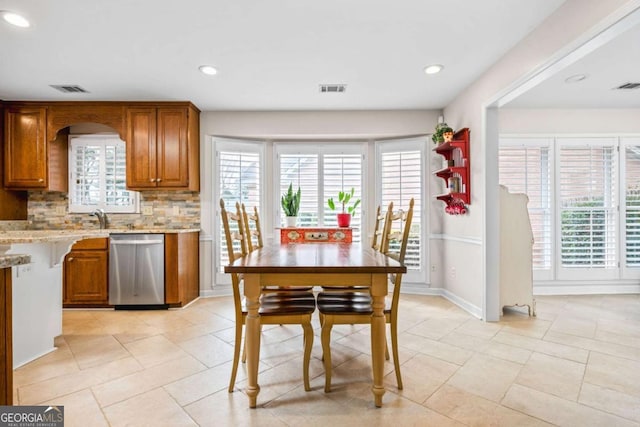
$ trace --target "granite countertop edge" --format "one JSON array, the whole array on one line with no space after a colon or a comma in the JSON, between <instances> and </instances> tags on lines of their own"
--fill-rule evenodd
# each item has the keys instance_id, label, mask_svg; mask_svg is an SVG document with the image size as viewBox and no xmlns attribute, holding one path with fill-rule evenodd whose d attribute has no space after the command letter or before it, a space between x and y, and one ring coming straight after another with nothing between
<instances>
[{"instance_id":1,"label":"granite countertop edge","mask_svg":"<svg viewBox=\"0 0 640 427\"><path fill-rule=\"evenodd\" d=\"M12 254L8 255L0 255L0 269L9 268L14 266L26 264L30 263L31 259L30 255L18 254Z\"/></svg>"},{"instance_id":2,"label":"granite countertop edge","mask_svg":"<svg viewBox=\"0 0 640 427\"><path fill-rule=\"evenodd\" d=\"M91 230L75 230L71 229L59 230L24 230L0 231L0 245L4 244L33 243L51 242L73 240L79 240L91 238L107 238L111 234L119 234L123 233L132 234L148 234L152 233L161 234L200 232L200 229L173 229L156 228L152 229L113 229Z\"/></svg>"}]
</instances>

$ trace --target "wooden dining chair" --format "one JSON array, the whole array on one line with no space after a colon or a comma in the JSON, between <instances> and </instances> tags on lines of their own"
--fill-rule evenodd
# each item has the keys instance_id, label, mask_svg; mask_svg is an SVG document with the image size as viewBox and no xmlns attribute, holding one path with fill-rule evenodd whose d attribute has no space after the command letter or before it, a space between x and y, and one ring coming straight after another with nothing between
<instances>
[{"instance_id":1,"label":"wooden dining chair","mask_svg":"<svg viewBox=\"0 0 640 427\"><path fill-rule=\"evenodd\" d=\"M260 220L257 207L253 206L253 214L248 214L243 202L241 206L247 238L247 251L250 252L263 247L263 239Z\"/></svg>"},{"instance_id":2,"label":"wooden dining chair","mask_svg":"<svg viewBox=\"0 0 640 427\"><path fill-rule=\"evenodd\" d=\"M373 235L371 247L375 250L380 251L384 243L384 237L385 237L383 229L386 224L386 221L388 210L382 213L382 207L379 205L377 208Z\"/></svg>"},{"instance_id":3,"label":"wooden dining chair","mask_svg":"<svg viewBox=\"0 0 640 427\"><path fill-rule=\"evenodd\" d=\"M311 325L311 318L316 306L313 293L304 291L291 291L261 294L259 311L261 324L300 324L303 329L304 344L303 374L305 391L310 391L309 370L310 357L313 343L313 329ZM247 236L243 218L239 203L236 203L236 209L235 213L225 210L224 200L220 199L220 214L224 230L229 259L229 263L233 263L236 259L247 255L245 243ZM246 323L248 312L241 293L240 286L242 279L239 274L231 274L235 315L235 327L234 358L228 391L233 393L239 362L243 327ZM231 223L236 225L235 230L231 229Z\"/></svg>"},{"instance_id":4,"label":"wooden dining chair","mask_svg":"<svg viewBox=\"0 0 640 427\"><path fill-rule=\"evenodd\" d=\"M325 392L329 392L331 388L331 364L330 341L331 330L334 324L370 324L373 312L370 292L354 291L344 292L320 292L317 297L317 306L320 313L322 331L321 335L325 373ZM403 264L405 257L413 215L414 199L410 199L409 210L393 212L393 203L390 202L385 220L383 243L380 251ZM393 286L391 297L386 299L384 313L386 323L390 324L391 344L398 389L403 389L398 351L397 323L399 298L402 278L402 273L388 277Z\"/></svg>"}]
</instances>

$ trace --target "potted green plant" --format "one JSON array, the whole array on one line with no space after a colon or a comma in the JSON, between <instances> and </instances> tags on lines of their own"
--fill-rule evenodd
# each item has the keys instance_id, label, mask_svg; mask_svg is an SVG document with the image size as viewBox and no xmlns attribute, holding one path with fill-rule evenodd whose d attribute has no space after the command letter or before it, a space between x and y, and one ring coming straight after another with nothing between
<instances>
[{"instance_id":1,"label":"potted green plant","mask_svg":"<svg viewBox=\"0 0 640 427\"><path fill-rule=\"evenodd\" d=\"M295 194L291 183L289 184L288 190L281 198L281 204L284 213L286 217L286 227L295 227L300 205L301 193L300 186Z\"/></svg>"},{"instance_id":2,"label":"potted green plant","mask_svg":"<svg viewBox=\"0 0 640 427\"><path fill-rule=\"evenodd\" d=\"M360 199L353 199L355 190L352 186L350 192L340 191L338 194L338 203L342 203L342 212L337 214L338 227L349 227L352 217L355 213L357 208L361 201ZM328 198L327 203L330 209L335 210L336 208L336 204L333 198ZM351 205L348 204L351 202Z\"/></svg>"},{"instance_id":3,"label":"potted green plant","mask_svg":"<svg viewBox=\"0 0 640 427\"><path fill-rule=\"evenodd\" d=\"M453 129L443 122L436 125L435 130L432 136L432 141L436 144L441 144L445 142L450 141L453 136Z\"/></svg>"}]
</instances>

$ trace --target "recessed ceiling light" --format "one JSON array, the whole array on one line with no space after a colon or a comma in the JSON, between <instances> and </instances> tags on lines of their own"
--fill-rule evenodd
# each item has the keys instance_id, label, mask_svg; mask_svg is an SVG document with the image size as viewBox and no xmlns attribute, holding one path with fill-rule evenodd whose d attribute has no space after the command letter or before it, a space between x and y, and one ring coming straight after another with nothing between
<instances>
[{"instance_id":1,"label":"recessed ceiling light","mask_svg":"<svg viewBox=\"0 0 640 427\"><path fill-rule=\"evenodd\" d=\"M565 79L565 83L576 83L586 79L588 76L584 74L575 74L577 75L573 75Z\"/></svg>"},{"instance_id":2,"label":"recessed ceiling light","mask_svg":"<svg viewBox=\"0 0 640 427\"><path fill-rule=\"evenodd\" d=\"M444 67L443 65L438 64L434 64L426 67L425 66L424 72L427 74L435 74L440 72Z\"/></svg>"},{"instance_id":3,"label":"recessed ceiling light","mask_svg":"<svg viewBox=\"0 0 640 427\"><path fill-rule=\"evenodd\" d=\"M216 75L218 71L217 70L215 67L208 65L203 65L199 67L199 69L203 74L210 75Z\"/></svg>"},{"instance_id":4,"label":"recessed ceiling light","mask_svg":"<svg viewBox=\"0 0 640 427\"><path fill-rule=\"evenodd\" d=\"M14 12L8 11L1 11L2 16L5 21L15 26L25 28L29 27L30 25L29 21L21 15Z\"/></svg>"}]
</instances>

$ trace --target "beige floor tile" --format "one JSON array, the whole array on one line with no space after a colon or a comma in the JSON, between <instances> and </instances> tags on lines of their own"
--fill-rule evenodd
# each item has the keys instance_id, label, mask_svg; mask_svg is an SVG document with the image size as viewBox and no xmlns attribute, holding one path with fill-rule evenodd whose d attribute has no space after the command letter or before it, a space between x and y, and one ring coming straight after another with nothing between
<instances>
[{"instance_id":1,"label":"beige floor tile","mask_svg":"<svg viewBox=\"0 0 640 427\"><path fill-rule=\"evenodd\" d=\"M125 376L143 369L141 365L132 357L128 357L74 373L53 378L37 383L18 388L19 395L21 404L37 404L100 384L118 378Z\"/></svg>"},{"instance_id":2,"label":"beige floor tile","mask_svg":"<svg viewBox=\"0 0 640 427\"><path fill-rule=\"evenodd\" d=\"M573 335L588 338L594 338L598 322L594 319L567 315L562 315L556 318L549 330L553 332L561 333L569 335Z\"/></svg>"},{"instance_id":3,"label":"beige floor tile","mask_svg":"<svg viewBox=\"0 0 640 427\"><path fill-rule=\"evenodd\" d=\"M447 343L429 339L408 333L404 333L399 340L406 347L417 352L431 356L460 365L462 365L474 355L473 351L464 349L454 345L447 344Z\"/></svg>"},{"instance_id":4,"label":"beige floor tile","mask_svg":"<svg viewBox=\"0 0 640 427\"><path fill-rule=\"evenodd\" d=\"M556 425L572 427L577 426L592 426L596 427L607 426L637 426L637 424L619 417L590 407L541 392L519 385L513 385L508 391L505 397L502 401L502 405L535 417Z\"/></svg>"},{"instance_id":5,"label":"beige floor tile","mask_svg":"<svg viewBox=\"0 0 640 427\"><path fill-rule=\"evenodd\" d=\"M397 390L393 361L386 361L383 368L385 392L382 409L374 408L371 387L370 327L366 325L336 325L332 333L333 385L331 393L324 393L324 372L318 315L313 315L314 339L310 370L312 392L304 391L302 377L302 334L299 326L265 325L261 337L258 408L250 411L246 394L246 365L240 362L234 393L227 393L234 339L234 311L231 297L202 298L184 309L152 311L64 310L64 335L55 339L57 350L14 371L14 399L21 404L64 403L67 414L86 413L85 419L72 416L69 423L88 421L89 425L177 425L336 426L513 425L634 425L639 426L640 388L637 374L640 370L640 295L536 296L538 318L531 318L524 312L507 309L499 322L484 324L445 299L437 296L402 295L399 326L400 358L405 390ZM579 380L580 366L586 365L583 377Z\"/></svg>"},{"instance_id":6,"label":"beige floor tile","mask_svg":"<svg viewBox=\"0 0 640 427\"><path fill-rule=\"evenodd\" d=\"M108 406L165 385L193 375L198 372L203 371L207 368L191 356L188 356L183 358L177 359L157 365L147 369L92 387L93 392L102 407Z\"/></svg>"},{"instance_id":7,"label":"beige floor tile","mask_svg":"<svg viewBox=\"0 0 640 427\"><path fill-rule=\"evenodd\" d=\"M124 347L146 368L172 360L184 357L188 354L178 346L170 341L165 337L161 335L157 335L124 344Z\"/></svg>"},{"instance_id":8,"label":"beige floor tile","mask_svg":"<svg viewBox=\"0 0 640 427\"><path fill-rule=\"evenodd\" d=\"M580 363L554 357L539 353L533 353L532 355L520 372L515 382L521 385L540 391L570 400L576 400L580 391L585 370L585 364Z\"/></svg>"},{"instance_id":9,"label":"beige floor tile","mask_svg":"<svg viewBox=\"0 0 640 427\"><path fill-rule=\"evenodd\" d=\"M456 328L456 331L462 333L472 336L485 339L489 339L496 335L503 327L501 323L484 322L478 319L469 319Z\"/></svg>"},{"instance_id":10,"label":"beige floor tile","mask_svg":"<svg viewBox=\"0 0 640 427\"><path fill-rule=\"evenodd\" d=\"M466 319L458 319L434 318L430 318L407 330L411 334L434 340L438 340L450 333L468 320Z\"/></svg>"},{"instance_id":11,"label":"beige floor tile","mask_svg":"<svg viewBox=\"0 0 640 427\"><path fill-rule=\"evenodd\" d=\"M204 335L179 343L179 347L208 367L212 367L232 360L232 355L233 347L218 338L211 335Z\"/></svg>"},{"instance_id":12,"label":"beige floor tile","mask_svg":"<svg viewBox=\"0 0 640 427\"><path fill-rule=\"evenodd\" d=\"M159 388L137 396L122 402L104 408L105 415L112 427L125 426L197 426L196 422L161 388Z\"/></svg>"},{"instance_id":13,"label":"beige floor tile","mask_svg":"<svg viewBox=\"0 0 640 427\"><path fill-rule=\"evenodd\" d=\"M509 387L514 381L522 368L522 365L480 354L476 354L459 369L447 382L447 384L470 392L477 395L496 402L500 401Z\"/></svg>"},{"instance_id":14,"label":"beige floor tile","mask_svg":"<svg viewBox=\"0 0 640 427\"><path fill-rule=\"evenodd\" d=\"M533 352L530 350L520 348L498 342L492 341L483 349L477 349L485 354L501 359L524 365L529 359Z\"/></svg>"},{"instance_id":15,"label":"beige floor tile","mask_svg":"<svg viewBox=\"0 0 640 427\"><path fill-rule=\"evenodd\" d=\"M640 423L640 397L630 395L588 383L584 383L580 392L578 402L606 412L611 413L630 420Z\"/></svg>"},{"instance_id":16,"label":"beige floor tile","mask_svg":"<svg viewBox=\"0 0 640 427\"><path fill-rule=\"evenodd\" d=\"M640 361L630 360L602 354L596 352L592 352L588 362L584 380L585 382L614 390L640 398Z\"/></svg>"},{"instance_id":17,"label":"beige floor tile","mask_svg":"<svg viewBox=\"0 0 640 427\"><path fill-rule=\"evenodd\" d=\"M102 364L111 361L128 357L129 355L128 351L124 348L120 342L111 335L66 335L65 339L80 369L84 369Z\"/></svg>"},{"instance_id":18,"label":"beige floor tile","mask_svg":"<svg viewBox=\"0 0 640 427\"><path fill-rule=\"evenodd\" d=\"M164 389L182 406L188 405L209 395L228 388L231 369L231 363L226 363L194 374L165 385ZM240 383L236 378L236 387L239 388Z\"/></svg>"},{"instance_id":19,"label":"beige floor tile","mask_svg":"<svg viewBox=\"0 0 640 427\"><path fill-rule=\"evenodd\" d=\"M445 385L429 398L425 404L428 407L438 412L469 426L517 426L521 427L528 426L549 426L550 424L540 420L505 407L495 402L483 398L454 387Z\"/></svg>"},{"instance_id":20,"label":"beige floor tile","mask_svg":"<svg viewBox=\"0 0 640 427\"><path fill-rule=\"evenodd\" d=\"M548 320L544 320L538 317L519 317L516 319L512 319L502 320L499 324L503 326L501 331L534 338L542 338L547 332L553 323Z\"/></svg>"},{"instance_id":21,"label":"beige floor tile","mask_svg":"<svg viewBox=\"0 0 640 427\"><path fill-rule=\"evenodd\" d=\"M620 340L621 344L610 341L606 341L606 338L596 332L596 339L587 338L553 332L550 332L545 335L544 340L547 341L576 347L605 354L629 359L640 360L640 347L628 346L629 340Z\"/></svg>"},{"instance_id":22,"label":"beige floor tile","mask_svg":"<svg viewBox=\"0 0 640 427\"><path fill-rule=\"evenodd\" d=\"M44 405L59 405L64 406L64 427L84 427L88 426L97 427L106 427L109 425L102 411L100 406L89 389L86 389L42 403Z\"/></svg>"},{"instance_id":23,"label":"beige floor tile","mask_svg":"<svg viewBox=\"0 0 640 427\"><path fill-rule=\"evenodd\" d=\"M476 352L478 351L482 351L492 344L489 339L475 336L467 335L466 333L462 333L458 330L454 330L443 337L438 341L448 344Z\"/></svg>"},{"instance_id":24,"label":"beige floor tile","mask_svg":"<svg viewBox=\"0 0 640 427\"><path fill-rule=\"evenodd\" d=\"M285 423L268 408L259 408L258 410L249 408L247 396L241 392L228 393L226 389L210 395L184 407L185 411L191 416L200 427L218 427L222 425L235 426L278 427L288 427Z\"/></svg>"},{"instance_id":25,"label":"beige floor tile","mask_svg":"<svg viewBox=\"0 0 640 427\"><path fill-rule=\"evenodd\" d=\"M586 363L588 356L588 351L583 349L578 348L562 344L558 344L541 340L504 331L500 331L493 339L496 342L520 348L574 361L582 363Z\"/></svg>"},{"instance_id":26,"label":"beige floor tile","mask_svg":"<svg viewBox=\"0 0 640 427\"><path fill-rule=\"evenodd\" d=\"M403 390L397 391L398 394L415 402L422 403L426 400L439 388L460 368L458 365L443 361L427 355L418 354L400 366L403 380ZM395 372L387 377L386 385L391 391L396 385Z\"/></svg>"}]
</instances>

